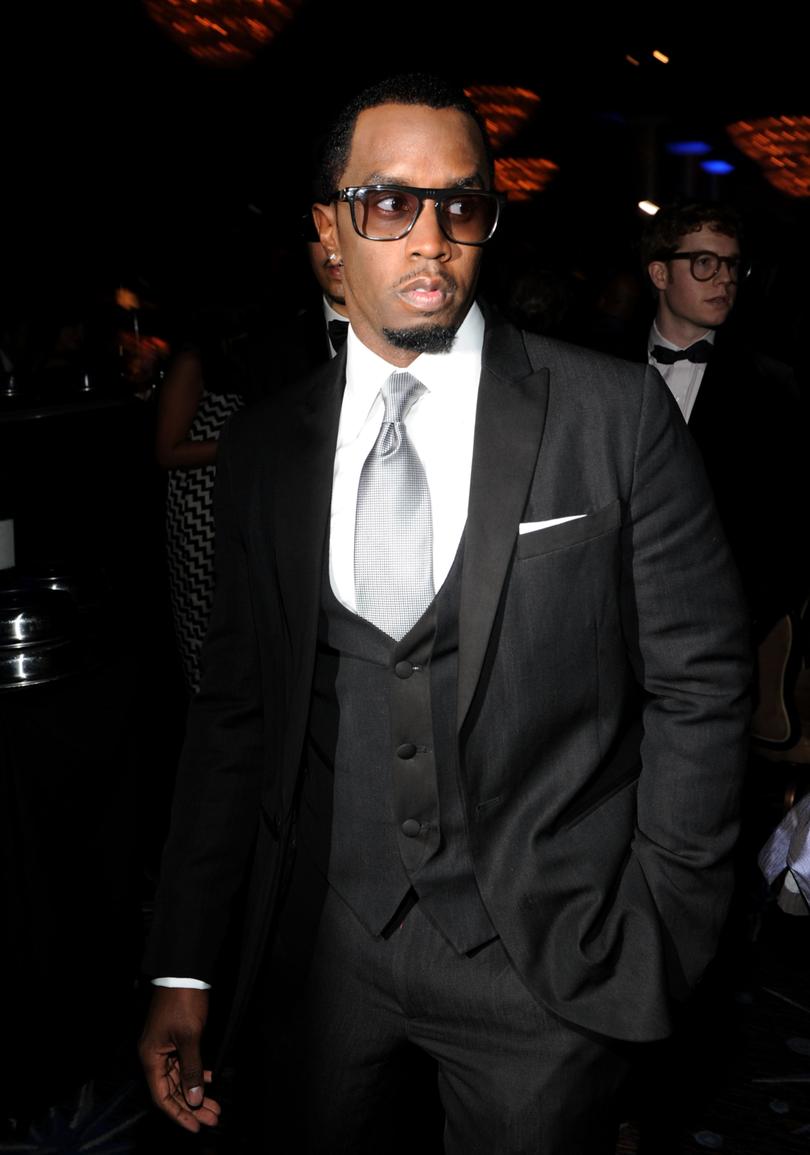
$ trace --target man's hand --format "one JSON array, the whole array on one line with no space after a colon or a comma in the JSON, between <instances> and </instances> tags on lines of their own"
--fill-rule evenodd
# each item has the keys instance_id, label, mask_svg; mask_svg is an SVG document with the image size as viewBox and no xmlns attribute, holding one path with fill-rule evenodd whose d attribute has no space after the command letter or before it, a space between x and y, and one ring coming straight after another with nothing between
<instances>
[{"instance_id":1,"label":"man's hand","mask_svg":"<svg viewBox=\"0 0 810 1155\"><path fill-rule=\"evenodd\" d=\"M211 1081L211 1072L202 1070L200 1043L208 1012L208 991L195 989L156 987L139 1046L139 1052L154 1103L187 1131L198 1132L201 1125L216 1126L220 1112L220 1104L204 1095L204 1085Z\"/></svg>"}]
</instances>

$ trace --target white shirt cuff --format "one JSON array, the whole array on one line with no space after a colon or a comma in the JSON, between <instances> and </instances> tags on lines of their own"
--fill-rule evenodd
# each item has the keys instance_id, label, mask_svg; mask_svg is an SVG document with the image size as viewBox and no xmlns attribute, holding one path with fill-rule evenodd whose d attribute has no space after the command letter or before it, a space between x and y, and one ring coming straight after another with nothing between
<instances>
[{"instance_id":1,"label":"white shirt cuff","mask_svg":"<svg viewBox=\"0 0 810 1155\"><path fill-rule=\"evenodd\" d=\"M210 989L210 985L202 981L193 978L169 977L164 976L151 979L152 985L164 987L206 990Z\"/></svg>"}]
</instances>

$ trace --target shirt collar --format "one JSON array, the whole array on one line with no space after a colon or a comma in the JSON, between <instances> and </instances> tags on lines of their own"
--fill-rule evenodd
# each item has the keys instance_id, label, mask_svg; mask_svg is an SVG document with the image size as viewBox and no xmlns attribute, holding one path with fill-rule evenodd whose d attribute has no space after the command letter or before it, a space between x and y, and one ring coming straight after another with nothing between
<instances>
[{"instance_id":1,"label":"shirt collar","mask_svg":"<svg viewBox=\"0 0 810 1155\"><path fill-rule=\"evenodd\" d=\"M674 343L663 336L658 328L657 323L653 321L648 342L648 353L653 356L653 346L657 344L669 349L680 351L684 349L689 348L699 340L704 340L714 345L716 333L715 329L709 329L699 338L685 346L682 346Z\"/></svg>"},{"instance_id":2,"label":"shirt collar","mask_svg":"<svg viewBox=\"0 0 810 1155\"><path fill-rule=\"evenodd\" d=\"M322 298L322 304L324 317L327 325L330 321L334 320L347 322L347 318L336 311L329 302L328 298L324 295Z\"/></svg>"},{"instance_id":3,"label":"shirt collar","mask_svg":"<svg viewBox=\"0 0 810 1155\"><path fill-rule=\"evenodd\" d=\"M485 324L483 315L477 303L474 302L457 333L449 353L422 353L406 368L424 384L428 391L438 393L452 387L461 375L477 382L480 370ZM346 430L358 430L366 420L379 395L380 389L387 377L398 368L366 347L357 337L350 324L347 337L346 385L340 422Z\"/></svg>"}]
</instances>

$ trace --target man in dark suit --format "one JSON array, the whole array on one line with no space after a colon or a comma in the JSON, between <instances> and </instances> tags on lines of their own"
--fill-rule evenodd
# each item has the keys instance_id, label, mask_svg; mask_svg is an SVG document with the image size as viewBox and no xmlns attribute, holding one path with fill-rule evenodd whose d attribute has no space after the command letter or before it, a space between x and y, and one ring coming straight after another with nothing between
<instances>
[{"instance_id":1,"label":"man in dark suit","mask_svg":"<svg viewBox=\"0 0 810 1155\"><path fill-rule=\"evenodd\" d=\"M756 750L770 757L806 761L806 748L794 688L801 661L802 642L799 615L810 589L810 573L804 539L806 516L805 448L807 439L806 409L793 373L787 365L762 355L755 311L749 310L747 324L736 324L737 294L747 275L740 218L731 207L712 201L682 201L666 206L647 222L642 239L642 259L656 296L657 308L646 346L648 362L659 370L676 400L700 450L727 539L742 580L758 659L752 732Z\"/></svg>"},{"instance_id":2,"label":"man in dark suit","mask_svg":"<svg viewBox=\"0 0 810 1155\"><path fill-rule=\"evenodd\" d=\"M320 310L327 353L331 358L340 350L345 342L349 323L343 288L343 265L336 253L327 253L322 245L315 229L311 213L307 213L305 228L305 237L308 262L314 277L321 291Z\"/></svg>"},{"instance_id":3,"label":"man in dark suit","mask_svg":"<svg viewBox=\"0 0 810 1155\"><path fill-rule=\"evenodd\" d=\"M805 481L803 475L805 424L797 386L788 366L765 358L756 347L757 332L731 333L729 319L749 269L743 256L740 221L734 209L716 202L677 202L661 209L646 225L642 240L642 259L656 295L657 306L647 345L648 361L663 375L700 449L729 543L743 581L756 641L760 643L781 616L799 607L809 589L803 530Z\"/></svg>"},{"instance_id":4,"label":"man in dark suit","mask_svg":"<svg viewBox=\"0 0 810 1155\"><path fill-rule=\"evenodd\" d=\"M271 396L280 389L305 376L335 355L344 342L348 323L342 287L342 266L336 254L326 254L314 227L311 212L307 211L306 217L293 217L289 226L300 230L300 253L294 251L296 270L286 274L287 295L294 304L294 310L278 309L255 325L243 336L243 347L239 351L251 389L251 397ZM299 274L298 265L307 270L305 278Z\"/></svg>"},{"instance_id":5,"label":"man in dark suit","mask_svg":"<svg viewBox=\"0 0 810 1155\"><path fill-rule=\"evenodd\" d=\"M218 1105L204 1094L200 1041L216 971L236 893L248 874L236 1016L260 976L296 969L301 941L312 943L294 1036L302 1045L303 1130L295 1150L356 1153L387 1150L412 1117L391 1075L400 1052L412 1042L437 1060L447 1152L609 1152L616 1142L609 1107L627 1069L626 1043L660 1038L712 955L727 904L749 672L738 586L694 448L657 373L523 333L483 313L474 299L482 247L497 226L499 207L484 133L464 96L431 77L385 82L359 96L337 120L324 156L323 195L313 210L324 248L342 260L350 329L344 353L285 395L233 423L221 444L218 480L218 582L199 695L193 706L146 968L158 981L141 1051L155 1101L188 1130L216 1122ZM271 1121L286 1104L269 1103Z\"/></svg>"}]
</instances>

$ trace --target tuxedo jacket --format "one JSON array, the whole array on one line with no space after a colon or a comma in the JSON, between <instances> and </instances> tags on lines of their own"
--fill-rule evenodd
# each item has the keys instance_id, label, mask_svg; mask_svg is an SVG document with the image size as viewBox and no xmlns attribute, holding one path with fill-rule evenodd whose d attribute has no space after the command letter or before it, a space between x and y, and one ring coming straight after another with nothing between
<instances>
[{"instance_id":1,"label":"tuxedo jacket","mask_svg":"<svg viewBox=\"0 0 810 1155\"><path fill-rule=\"evenodd\" d=\"M738 583L696 450L666 386L654 371L490 322L485 336L463 561L457 711L460 777L471 856L482 900L516 970L538 1000L568 1021L610 1036L637 1041L667 1034L672 1004L694 985L713 953L729 899L739 788L747 736L748 636ZM146 966L147 973L214 978L225 937L242 933L236 1008L241 1008L259 969L294 836L295 800L307 725L329 519L333 462L345 371L345 352L285 394L235 416L220 443L217 488L217 584L214 609L202 659L201 690L191 710ZM233 926L234 897L247 879L243 928Z\"/></svg>"},{"instance_id":2,"label":"tuxedo jacket","mask_svg":"<svg viewBox=\"0 0 810 1155\"><path fill-rule=\"evenodd\" d=\"M789 367L762 358L725 332L719 332L689 419L689 430L699 447L732 554L739 570L758 642L780 616L800 607L810 590L810 573L805 550L806 488L805 466L807 435L806 414Z\"/></svg>"}]
</instances>

